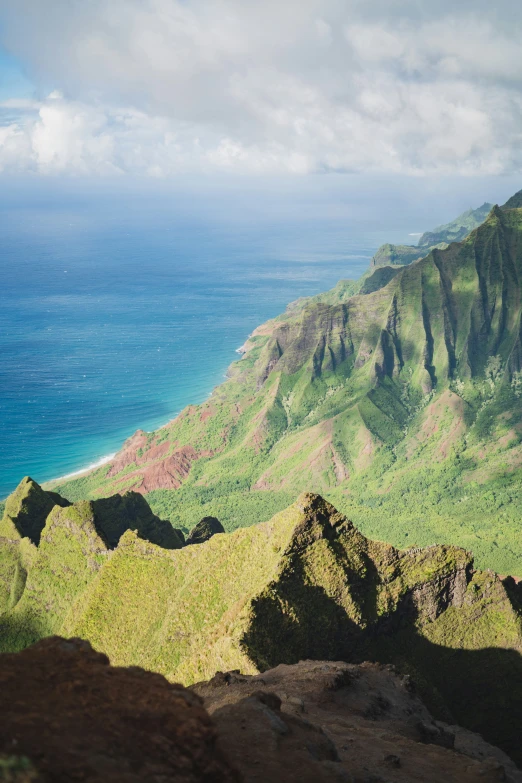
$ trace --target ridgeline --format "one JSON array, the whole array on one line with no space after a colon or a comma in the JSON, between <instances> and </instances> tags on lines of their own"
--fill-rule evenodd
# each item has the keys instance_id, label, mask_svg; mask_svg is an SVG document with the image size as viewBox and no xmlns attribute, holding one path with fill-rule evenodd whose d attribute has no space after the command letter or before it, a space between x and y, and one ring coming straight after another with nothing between
<instances>
[{"instance_id":1,"label":"ridgeline","mask_svg":"<svg viewBox=\"0 0 522 783\"><path fill-rule=\"evenodd\" d=\"M174 421L153 433L138 432L127 441L111 463L83 476L49 486L71 501L97 498L131 489L146 495L153 512L185 531L202 515L218 517L227 531L267 519L290 504L301 491L319 492L355 521L363 533L403 547L447 542L472 550L480 567L522 576L522 554L519 543L522 496L521 468L522 354L521 341L522 209L493 207L484 223L459 242L429 252L409 265L376 267L358 282L342 281L330 292L293 303L283 315L259 327L243 346L243 357L229 369L229 377L203 405L187 407Z\"/></svg>"}]
</instances>

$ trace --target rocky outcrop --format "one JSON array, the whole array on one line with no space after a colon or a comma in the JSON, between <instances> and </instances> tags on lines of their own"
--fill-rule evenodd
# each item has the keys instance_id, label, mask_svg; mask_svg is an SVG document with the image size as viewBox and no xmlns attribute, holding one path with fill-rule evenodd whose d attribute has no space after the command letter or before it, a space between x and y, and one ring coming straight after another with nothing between
<instances>
[{"instance_id":1,"label":"rocky outcrop","mask_svg":"<svg viewBox=\"0 0 522 783\"><path fill-rule=\"evenodd\" d=\"M29 538L34 544L38 543L48 515L56 505L65 507L71 504L57 493L43 490L40 485L29 477L25 477L14 492L7 498L3 518L0 523L0 536L11 539Z\"/></svg>"},{"instance_id":2,"label":"rocky outcrop","mask_svg":"<svg viewBox=\"0 0 522 783\"><path fill-rule=\"evenodd\" d=\"M222 748L246 781L277 781L281 783L349 782L354 783L382 783L424 781L428 783L469 783L505 781L522 783L522 774L502 751L488 744L478 735L456 726L436 721L417 695L411 676L398 676L393 667L368 663L353 665L337 662L304 661L292 666L282 665L256 676L244 676L238 672L218 673L209 681L192 687L204 700L204 704L214 720Z\"/></svg>"},{"instance_id":3,"label":"rocky outcrop","mask_svg":"<svg viewBox=\"0 0 522 783\"><path fill-rule=\"evenodd\" d=\"M216 517L208 516L202 519L190 532L186 540L186 545L200 544L208 540L216 534L225 533L224 528Z\"/></svg>"},{"instance_id":4,"label":"rocky outcrop","mask_svg":"<svg viewBox=\"0 0 522 783\"><path fill-rule=\"evenodd\" d=\"M152 512L147 502L141 494L131 491L121 495L117 494L107 498L91 501L96 525L106 540L110 548L115 548L122 534L127 530L136 530L140 537L166 549L178 549L182 547L184 542L168 521L162 520Z\"/></svg>"},{"instance_id":5,"label":"rocky outcrop","mask_svg":"<svg viewBox=\"0 0 522 783\"><path fill-rule=\"evenodd\" d=\"M17 654L0 654L0 778L15 783L170 783L418 783L419 779L427 783L522 783L522 775L506 755L470 731L435 720L417 694L410 676L399 676L392 667L368 663L353 665L340 662L304 661L292 666L282 665L255 676L245 676L236 671L218 674L188 689L142 668L117 668L82 639L51 637Z\"/></svg>"},{"instance_id":6,"label":"rocky outcrop","mask_svg":"<svg viewBox=\"0 0 522 783\"><path fill-rule=\"evenodd\" d=\"M110 667L106 656L93 651L88 643L78 639L67 640L53 636L20 653L0 655L0 694L2 718L0 725L0 753L4 754L5 768L0 755L0 779L4 780L67 783L82 781L93 783L169 783L233 783L240 780L218 746L216 729L203 707L200 697L180 686L168 683L163 677L137 668L121 669ZM2 774L10 764L15 773L11 778Z\"/></svg>"},{"instance_id":7,"label":"rocky outcrop","mask_svg":"<svg viewBox=\"0 0 522 783\"><path fill-rule=\"evenodd\" d=\"M423 698L438 719L466 726L521 761L522 637L520 612L511 592L494 573L475 570L471 554L457 547L437 546L399 550L382 542L369 540L343 515L317 494L305 493L291 506L266 523L211 537L202 543L172 551L155 545L127 529L113 550L97 532L91 501L52 511L33 561L26 559L27 580L16 585L17 604L0 616L0 650L16 651L52 633L86 638L119 665L137 665L155 669L170 679L187 684L210 678L217 669L237 669L252 675L284 664L293 664L305 659L359 662L370 660L393 664L416 677ZM10 566L5 575L14 580L15 568Z\"/></svg>"}]
</instances>

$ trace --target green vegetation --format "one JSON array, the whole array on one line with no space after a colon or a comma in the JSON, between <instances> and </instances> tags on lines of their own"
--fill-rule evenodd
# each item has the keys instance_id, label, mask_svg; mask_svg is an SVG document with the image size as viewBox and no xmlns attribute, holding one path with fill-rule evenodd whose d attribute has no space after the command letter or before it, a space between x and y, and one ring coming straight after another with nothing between
<instances>
[{"instance_id":1,"label":"green vegetation","mask_svg":"<svg viewBox=\"0 0 522 783\"><path fill-rule=\"evenodd\" d=\"M436 249L446 249L449 243L463 241L471 232L485 221L493 206L492 204L484 203L480 208L469 210L460 215L454 220L447 224L439 226L429 232L425 232L420 238L417 246L386 244L382 245L372 259L371 264L371 270L383 267L387 268L408 265L426 256L429 251ZM369 290L361 289L361 293L369 293L376 289L375 285ZM388 279L383 279L384 286L391 277L391 269L388 273Z\"/></svg>"},{"instance_id":2,"label":"green vegetation","mask_svg":"<svg viewBox=\"0 0 522 783\"><path fill-rule=\"evenodd\" d=\"M485 221L494 204L486 203L474 210L471 208L449 223L437 227L430 232L425 232L420 238L418 243L419 247L432 247L438 243L448 243L461 241L467 237L469 233L480 225ZM505 205L508 209L513 207L509 203Z\"/></svg>"},{"instance_id":3,"label":"green vegetation","mask_svg":"<svg viewBox=\"0 0 522 783\"><path fill-rule=\"evenodd\" d=\"M153 433L136 432L110 465L43 489L27 477L7 501L0 525L0 650L18 650L47 634L81 635L109 654L114 664L146 666L187 683L212 676L215 671L238 668L247 673L305 658L389 661L413 675L433 711L472 728L516 755L522 695L521 597L515 581L475 567L522 576L520 529L522 502L522 195L517 193L509 208L493 208L484 223L461 242L432 250L414 264L376 267L358 281L341 281L332 291L293 303L283 315L259 327L244 345L244 357L230 368L228 378L203 405L189 407L166 426ZM204 517L217 517L226 531L201 544L184 546L183 536ZM444 231L469 229L463 221Z\"/></svg>"},{"instance_id":4,"label":"green vegetation","mask_svg":"<svg viewBox=\"0 0 522 783\"><path fill-rule=\"evenodd\" d=\"M142 496L131 493L93 501L81 501L72 505L55 493L46 492L29 478L25 478L7 502L6 511L0 526L3 534L0 538L0 651L23 648L40 638L57 632L62 626L77 597L81 595L126 530L134 530L141 540L152 541L167 550L181 548L183 543L170 524L156 517ZM39 530L37 547L29 538L18 535L21 519L29 531ZM42 508L50 508L47 519L41 520Z\"/></svg>"},{"instance_id":5,"label":"green vegetation","mask_svg":"<svg viewBox=\"0 0 522 783\"><path fill-rule=\"evenodd\" d=\"M426 255L430 248L425 249L418 246L406 245L396 245L387 243L381 246L371 260L371 268L390 266L401 266L408 265Z\"/></svg>"},{"instance_id":6,"label":"green vegetation","mask_svg":"<svg viewBox=\"0 0 522 783\"><path fill-rule=\"evenodd\" d=\"M45 492L38 484L28 477L25 477L14 492L6 500L4 510L0 524L0 536L16 539L27 537L34 543L38 543L47 517L55 505L66 506L70 504L57 494L52 492Z\"/></svg>"},{"instance_id":7,"label":"green vegetation","mask_svg":"<svg viewBox=\"0 0 522 783\"><path fill-rule=\"evenodd\" d=\"M384 543L368 540L339 512L319 496L305 493L294 504L267 522L225 534L215 534L208 541L175 550L161 548L127 530L112 551L97 531L93 503L83 501L65 508L56 505L47 519L38 548L25 539L13 543L0 538L0 547L30 546L31 556L23 555L26 571L25 586L10 590L10 603L0 618L2 651L14 651L52 632L86 638L116 665L139 665L162 673L170 679L188 683L210 678L216 670L240 669L247 674L307 658L357 661L375 658L397 664L403 671L412 673L440 715L458 710L459 718L513 753L515 732L520 730L519 701L522 695L522 619L499 578L491 572L474 572L471 554L449 545L399 551ZM486 692L479 680L485 666L495 687ZM472 683L461 703L455 703L454 692L464 693L464 682ZM13 569L2 578L17 582ZM493 713L498 720L492 728L488 717ZM440 669L442 660L447 664L443 678ZM499 735L506 728L508 740Z\"/></svg>"},{"instance_id":8,"label":"green vegetation","mask_svg":"<svg viewBox=\"0 0 522 783\"><path fill-rule=\"evenodd\" d=\"M137 435L126 444L116 464L53 487L72 502L133 489L145 492L154 512L186 533L205 515L217 517L228 531L270 519L303 491L320 492L353 518L364 533L403 547L449 542L472 550L480 567L522 576L520 539L522 446L522 369L520 279L522 272L522 210L493 209L487 220L462 243L430 252L424 259L398 270L385 286L354 296L354 282L342 281L329 293L293 304L284 315L259 327L245 344L245 356L229 369L229 379L202 405L188 407L178 418L155 433ZM157 480L157 469L168 459L167 480ZM372 287L372 278L390 267L382 267L359 283Z\"/></svg>"}]
</instances>

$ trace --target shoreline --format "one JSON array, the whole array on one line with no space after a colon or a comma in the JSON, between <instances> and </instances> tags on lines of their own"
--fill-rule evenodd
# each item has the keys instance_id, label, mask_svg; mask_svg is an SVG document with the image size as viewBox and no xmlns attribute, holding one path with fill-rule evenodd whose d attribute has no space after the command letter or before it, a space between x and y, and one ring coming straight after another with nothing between
<instances>
[{"instance_id":1,"label":"shoreline","mask_svg":"<svg viewBox=\"0 0 522 783\"><path fill-rule=\"evenodd\" d=\"M77 470L59 477L51 479L42 483L47 484L58 482L77 476L95 469L100 467L108 463L113 460L117 453L118 452L114 452L114 453L107 455L92 463L84 468Z\"/></svg>"}]
</instances>

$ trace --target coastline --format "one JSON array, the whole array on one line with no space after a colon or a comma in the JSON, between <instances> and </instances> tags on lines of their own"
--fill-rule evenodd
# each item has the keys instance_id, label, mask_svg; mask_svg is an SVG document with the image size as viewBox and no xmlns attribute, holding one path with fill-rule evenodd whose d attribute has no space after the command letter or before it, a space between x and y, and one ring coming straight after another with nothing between
<instances>
[{"instance_id":1,"label":"coastline","mask_svg":"<svg viewBox=\"0 0 522 783\"><path fill-rule=\"evenodd\" d=\"M92 463L84 468L77 470L59 477L48 480L45 484L49 484L61 481L75 477L96 469L112 461L118 452L114 452L114 453L107 455Z\"/></svg>"},{"instance_id":2,"label":"coastline","mask_svg":"<svg viewBox=\"0 0 522 783\"><path fill-rule=\"evenodd\" d=\"M85 467L61 476L52 478L42 482L42 486L52 486L60 482L83 475L111 462L121 449L126 439L124 439L121 444L118 450L97 460ZM249 334L243 345L234 352L240 354L240 358L233 361L228 367L227 371L223 376L225 381L229 379L228 373L231 367L235 362L240 361L243 355L249 351L248 342L254 333ZM150 432L155 432L169 426L175 421L182 411L177 410L167 421L153 428ZM215 385L201 402L204 402L210 398L217 387ZM139 427L133 432L138 432ZM128 437L132 437L133 433Z\"/></svg>"}]
</instances>

